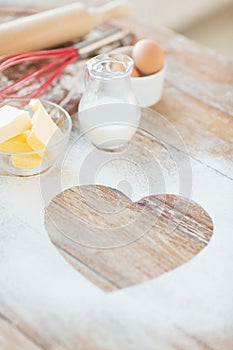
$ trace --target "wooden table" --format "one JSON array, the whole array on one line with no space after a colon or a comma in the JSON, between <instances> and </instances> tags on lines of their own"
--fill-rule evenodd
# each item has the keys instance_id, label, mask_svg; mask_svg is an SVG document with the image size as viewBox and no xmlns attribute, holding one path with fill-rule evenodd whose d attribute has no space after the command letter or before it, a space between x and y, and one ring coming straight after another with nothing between
<instances>
[{"instance_id":1,"label":"wooden table","mask_svg":"<svg viewBox=\"0 0 233 350\"><path fill-rule=\"evenodd\" d=\"M144 24L130 18L120 24L131 28L137 36L153 38L165 49L167 64L166 82L162 99L153 109L164 117L143 115L142 127L161 137L165 143L177 150L188 154L192 170L191 199L203 208L213 220L214 234L208 245L189 262L146 282L108 292L109 281L105 281L105 288L98 288L102 284L95 282L90 276L90 266L80 263L76 271L65 261L50 240L44 226L44 212L45 200L41 196L41 186L48 180L52 185L57 173L57 167L40 177L20 178L1 176L0 187L1 228L0 233L0 350L31 349L85 349L113 350L117 349L176 350L229 350L233 348L233 238L232 234L233 220L233 65L211 51L169 30ZM79 93L79 78L72 79L73 74L78 71L82 63L76 63L65 72L55 87L46 93L46 97L62 104L69 110L74 111ZM35 11L18 6L9 7L0 5L1 21ZM71 162L67 168L66 188L75 184L75 168ZM175 137L170 128L175 130L181 137ZM73 138L77 129L74 121ZM85 153L85 142L81 151ZM4 76L0 83L4 83ZM70 261L73 265L78 263Z\"/></svg>"}]
</instances>

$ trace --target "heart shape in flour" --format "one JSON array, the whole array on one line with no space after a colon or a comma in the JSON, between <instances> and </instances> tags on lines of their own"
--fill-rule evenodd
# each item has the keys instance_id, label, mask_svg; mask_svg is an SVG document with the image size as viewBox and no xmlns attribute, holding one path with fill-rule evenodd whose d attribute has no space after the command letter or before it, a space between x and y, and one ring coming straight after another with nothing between
<instances>
[{"instance_id":1,"label":"heart shape in flour","mask_svg":"<svg viewBox=\"0 0 233 350\"><path fill-rule=\"evenodd\" d=\"M52 242L70 264L87 278L105 291L110 291L127 287L152 279L187 262L200 252L209 242L213 233L213 223L207 212L196 203L176 195L153 195L146 197L135 203L119 191L105 186L87 185L71 188L59 194L50 202L45 211L45 226Z\"/></svg>"}]
</instances>

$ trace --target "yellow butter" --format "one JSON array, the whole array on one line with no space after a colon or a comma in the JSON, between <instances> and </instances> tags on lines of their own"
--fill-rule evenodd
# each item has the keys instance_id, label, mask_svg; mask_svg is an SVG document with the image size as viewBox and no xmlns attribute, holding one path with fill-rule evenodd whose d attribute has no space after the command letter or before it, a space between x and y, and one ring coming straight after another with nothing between
<instances>
[{"instance_id":1,"label":"yellow butter","mask_svg":"<svg viewBox=\"0 0 233 350\"><path fill-rule=\"evenodd\" d=\"M28 144L32 146L32 147L35 151L38 150L42 150L47 147L46 146L42 141L41 143L41 140L36 136L35 132L32 132L27 136L27 140Z\"/></svg>"},{"instance_id":2,"label":"yellow butter","mask_svg":"<svg viewBox=\"0 0 233 350\"><path fill-rule=\"evenodd\" d=\"M23 154L21 155L13 155L12 158L12 165L17 168L28 170L33 169L40 168L42 164L42 158L36 154Z\"/></svg>"},{"instance_id":3,"label":"yellow butter","mask_svg":"<svg viewBox=\"0 0 233 350\"><path fill-rule=\"evenodd\" d=\"M4 106L0 108L0 143L3 143L8 140L24 132L30 128L31 126L31 119L28 111L22 110L12 106L8 105L4 105Z\"/></svg>"},{"instance_id":4,"label":"yellow butter","mask_svg":"<svg viewBox=\"0 0 233 350\"><path fill-rule=\"evenodd\" d=\"M39 99L31 99L28 105L29 105L30 109L31 108L33 112L35 112L40 108L44 108L44 107L40 101Z\"/></svg>"},{"instance_id":5,"label":"yellow butter","mask_svg":"<svg viewBox=\"0 0 233 350\"><path fill-rule=\"evenodd\" d=\"M16 136L0 144L0 150L10 152L32 152L33 150L28 144L26 140L27 139L27 135L26 133L22 133L22 134Z\"/></svg>"},{"instance_id":6,"label":"yellow butter","mask_svg":"<svg viewBox=\"0 0 233 350\"><path fill-rule=\"evenodd\" d=\"M31 147L34 151L45 149L49 145L55 144L61 140L63 136L63 134L54 122L45 109L39 100L32 100L29 105L35 112L32 119L32 127L29 133L28 132L27 142Z\"/></svg>"}]
</instances>

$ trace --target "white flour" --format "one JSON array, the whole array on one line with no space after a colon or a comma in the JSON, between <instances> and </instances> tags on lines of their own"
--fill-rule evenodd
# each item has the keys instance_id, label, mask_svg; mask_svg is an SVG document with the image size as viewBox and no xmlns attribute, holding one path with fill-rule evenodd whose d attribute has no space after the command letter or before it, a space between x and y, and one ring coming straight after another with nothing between
<instances>
[{"instance_id":1,"label":"white flour","mask_svg":"<svg viewBox=\"0 0 233 350\"><path fill-rule=\"evenodd\" d=\"M108 349L154 349L155 338L159 349L169 349L169 344L179 336L183 331L192 336L206 339L207 343L215 349L214 333L217 337L229 336L233 328L233 284L232 280L233 270L232 248L233 244L232 228L233 224L232 209L233 188L232 181L195 161L192 161L193 177L192 198L206 209L214 220L215 233L209 246L190 262L153 280L137 286L107 294L100 290L72 268L60 255L49 239L43 227L43 201L41 197L39 177L24 178L2 177L0 183L1 206L0 257L0 312L7 315L13 313L15 322L19 324L23 321L38 332L44 341L54 340L66 344L67 349L71 348L72 341L78 337L83 337L97 346ZM76 154L73 150L65 163L63 174L63 183L63 187L68 187L77 183L77 166L88 151L87 143L83 142L80 146L83 151L79 159L75 158ZM47 177L54 181L57 172L56 168L41 176L41 181ZM134 197L142 196L142 190L134 186ZM107 185L115 185L114 170ZM59 188L51 186L51 192L47 198L52 197ZM171 178L167 188L177 190ZM98 180L104 183L105 175L104 171Z\"/></svg>"}]
</instances>

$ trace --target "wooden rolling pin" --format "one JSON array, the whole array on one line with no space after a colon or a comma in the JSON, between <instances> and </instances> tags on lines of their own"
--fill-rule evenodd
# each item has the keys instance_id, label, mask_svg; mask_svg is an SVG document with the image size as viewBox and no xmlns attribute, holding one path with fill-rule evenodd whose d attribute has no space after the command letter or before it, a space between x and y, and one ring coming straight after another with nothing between
<instances>
[{"instance_id":1,"label":"wooden rolling pin","mask_svg":"<svg viewBox=\"0 0 233 350\"><path fill-rule=\"evenodd\" d=\"M89 8L88 8L81 2L74 3L32 15L7 22L0 25L0 55L11 54L37 50L50 47L55 46L82 36L90 32L95 26L111 18L118 18L126 15L129 10L128 4L124 2L112 1L102 6Z\"/></svg>"}]
</instances>

